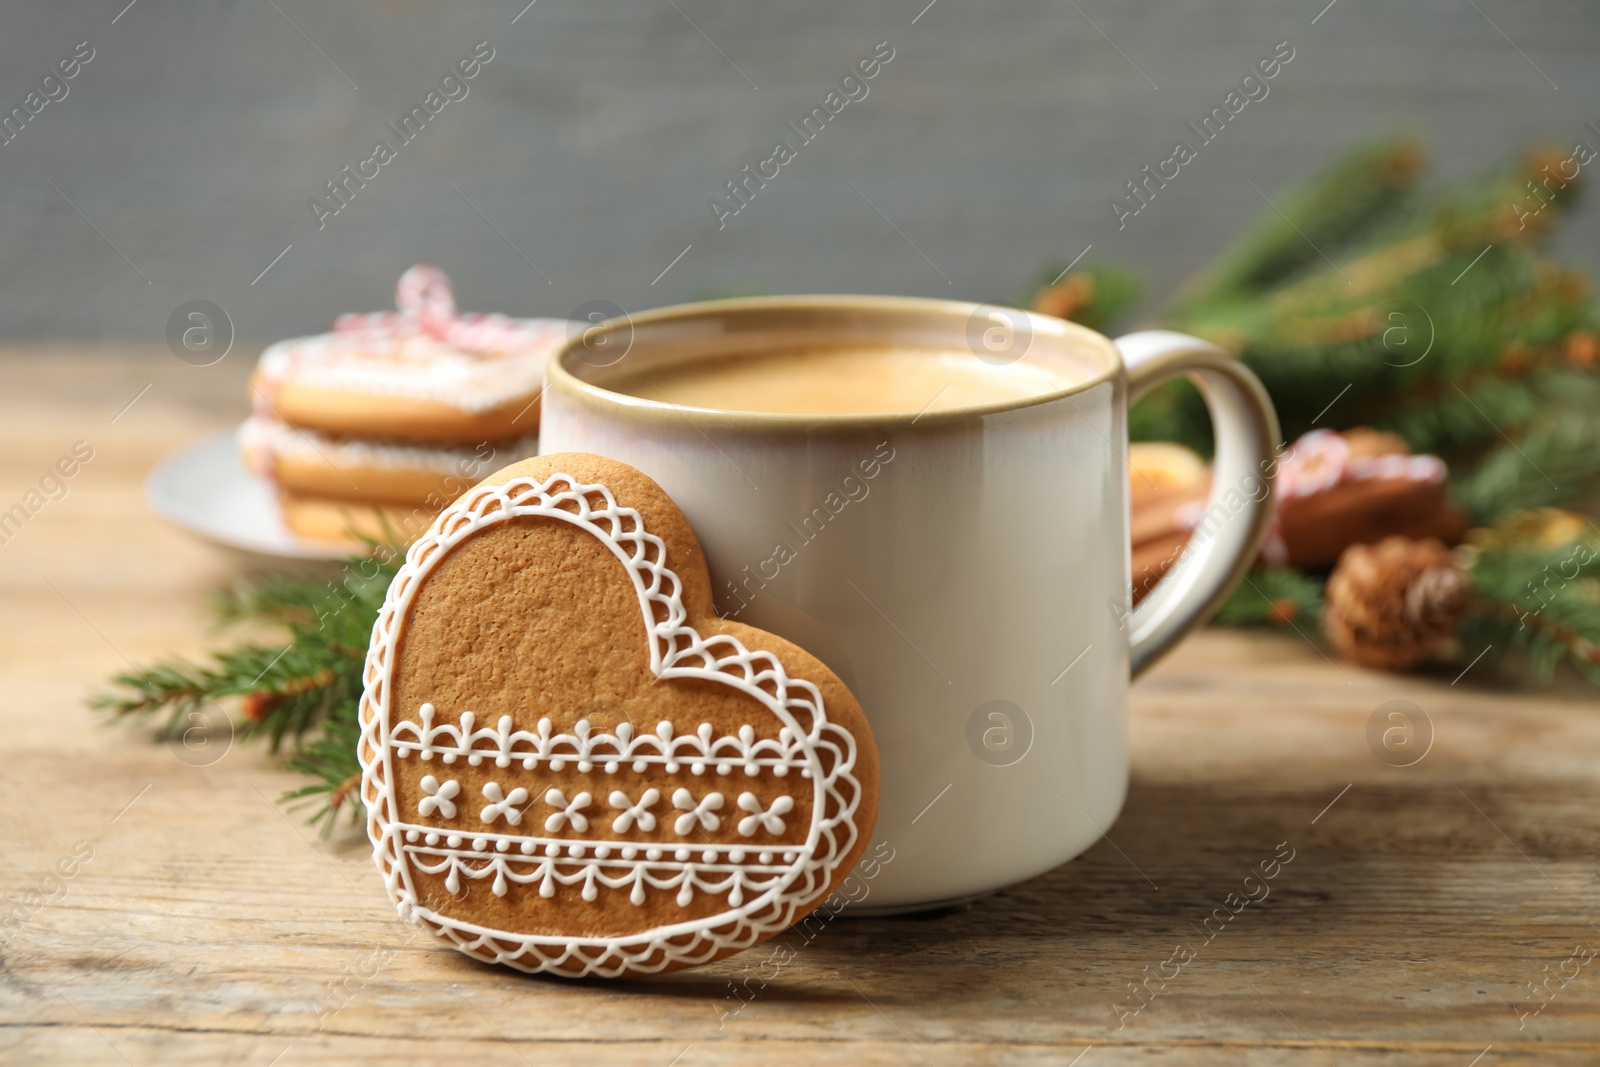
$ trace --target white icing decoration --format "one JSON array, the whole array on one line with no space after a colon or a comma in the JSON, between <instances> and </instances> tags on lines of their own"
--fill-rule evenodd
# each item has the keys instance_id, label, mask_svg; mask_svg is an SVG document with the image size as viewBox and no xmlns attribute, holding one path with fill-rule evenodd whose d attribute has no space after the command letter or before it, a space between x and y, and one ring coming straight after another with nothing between
<instances>
[{"instance_id":1,"label":"white icing decoration","mask_svg":"<svg viewBox=\"0 0 1600 1067\"><path fill-rule=\"evenodd\" d=\"M513 788L509 794L504 793L501 786L496 782L491 781L483 786L482 795L492 803L483 808L480 814L481 822L491 824L502 816L509 825L519 825L522 818L521 806L528 802L529 796L527 789L520 787Z\"/></svg>"},{"instance_id":2,"label":"white icing decoration","mask_svg":"<svg viewBox=\"0 0 1600 1067\"><path fill-rule=\"evenodd\" d=\"M475 415L535 394L542 384L544 364L551 350L567 339L569 324L563 320L524 320L536 342L517 350L488 353L469 352L425 335L397 336L382 332L346 331L286 340L272 345L262 354L258 366L258 384L270 397L287 383L340 392L438 402Z\"/></svg>"},{"instance_id":3,"label":"white icing decoration","mask_svg":"<svg viewBox=\"0 0 1600 1067\"><path fill-rule=\"evenodd\" d=\"M1275 491L1281 502L1315 495L1349 482L1379 480L1407 481L1417 483L1438 483L1446 480L1447 466L1436 456L1421 454L1388 454L1353 457L1347 440L1343 434L1332 430L1313 430L1302 436L1283 457L1278 467Z\"/></svg>"},{"instance_id":4,"label":"white icing decoration","mask_svg":"<svg viewBox=\"0 0 1600 1067\"><path fill-rule=\"evenodd\" d=\"M467 491L412 545L379 613L366 662L361 707L362 794L378 867L402 918L419 923L471 955L525 970L613 976L705 961L792 926L801 908L820 896L856 841L861 785L854 776L855 738L828 718L821 694L812 683L791 676L772 653L750 650L730 634L703 637L688 624L680 578L666 566L664 543L646 531L636 510L618 505L608 489L557 473L542 481L526 478ZM436 722L431 704L418 708L419 722L392 719L389 701L401 626L423 581L456 546L485 528L524 515L564 521L598 539L622 564L638 598L653 674L658 679L688 678L725 684L762 705L782 726L775 740L756 741L753 730L719 738L704 724L691 735L677 735L670 722L653 734L595 733L586 727L556 735L547 720L534 732L517 731L505 716L491 729L477 729L471 712L461 711L458 725ZM568 762L626 762L677 774L681 763L700 773L719 761L769 772L798 768L809 802L803 840L781 843L793 862L763 864L743 849L714 850L682 862L651 843L593 842L592 856L562 856L572 840L508 836L508 851L498 849L499 834L482 835L494 849L462 849L460 835L450 835L445 848L406 841L406 832L431 830L398 817L393 762L412 754L457 759L560 771ZM420 898L413 873L445 874L445 888L455 894L463 880L492 879L495 892L526 884L548 899L561 887L579 887L582 900L595 901L601 891L623 890L639 906L654 892L675 890L682 907L697 893L727 895L728 909L618 935L526 934L494 929L442 912ZM762 816L782 816L777 809L786 796Z\"/></svg>"},{"instance_id":5,"label":"white icing decoration","mask_svg":"<svg viewBox=\"0 0 1600 1067\"><path fill-rule=\"evenodd\" d=\"M621 810L621 814L613 821L612 828L614 832L625 833L636 823L641 831L652 831L656 825L656 817L647 810L660 800L660 792L654 788L649 788L642 795L638 803L634 804L624 792L618 790L611 793L608 800L612 808Z\"/></svg>"},{"instance_id":6,"label":"white icing decoration","mask_svg":"<svg viewBox=\"0 0 1600 1067\"><path fill-rule=\"evenodd\" d=\"M1281 529L1281 509L1295 501L1326 493L1345 485L1373 482L1397 482L1414 484L1442 484L1448 476L1445 462L1435 455L1401 453L1353 456L1347 437L1338 431L1323 429L1306 432L1283 455L1277 468L1274 490L1276 504L1261 546L1262 560L1274 566L1286 565L1290 554ZM1178 527L1193 530L1203 522L1212 505L1206 500L1188 502L1173 510L1173 521Z\"/></svg>"},{"instance_id":7,"label":"white icing decoration","mask_svg":"<svg viewBox=\"0 0 1600 1067\"><path fill-rule=\"evenodd\" d=\"M452 800L460 793L460 784L452 778L441 785L433 775L427 775L420 780L421 790L426 794L418 803L418 813L426 817L437 811L440 816L447 819L456 816L457 808Z\"/></svg>"},{"instance_id":8,"label":"white icing decoration","mask_svg":"<svg viewBox=\"0 0 1600 1067\"><path fill-rule=\"evenodd\" d=\"M724 806L724 798L720 792L711 792L697 803L688 789L678 788L672 798L673 807L686 813L679 816L674 823L674 832L680 836L688 834L698 823L705 831L714 832L720 827L720 817L713 813Z\"/></svg>"},{"instance_id":9,"label":"white icing decoration","mask_svg":"<svg viewBox=\"0 0 1600 1067\"><path fill-rule=\"evenodd\" d=\"M738 831L741 836L751 837L761 828L772 834L782 834L785 830L785 824L781 816L794 808L793 798L785 794L777 797L769 808L763 809L761 802L753 793L744 792L736 799L739 809L752 813L739 821ZM770 862L763 858L762 863Z\"/></svg>"},{"instance_id":10,"label":"white icing decoration","mask_svg":"<svg viewBox=\"0 0 1600 1067\"><path fill-rule=\"evenodd\" d=\"M264 477L271 477L276 463L283 461L332 466L344 470L362 469L411 470L470 479L483 472L486 461L478 448L434 446L369 439L341 438L310 430L290 426L277 418L253 414L238 427L237 440L250 468ZM537 454L537 433L503 444L496 444L493 459L496 468Z\"/></svg>"},{"instance_id":11,"label":"white icing decoration","mask_svg":"<svg viewBox=\"0 0 1600 1067\"><path fill-rule=\"evenodd\" d=\"M547 832L559 832L565 824L570 824L573 830L580 833L588 831L589 819L580 812L589 807L592 802L591 793L581 791L570 803L560 789L550 788L544 798L545 804L561 809L550 815L543 825Z\"/></svg>"},{"instance_id":12,"label":"white icing decoration","mask_svg":"<svg viewBox=\"0 0 1600 1067\"><path fill-rule=\"evenodd\" d=\"M1447 474L1446 464L1439 457L1428 454L1387 454L1376 456L1364 456L1351 461L1350 475L1353 480L1399 480L1435 483L1443 482Z\"/></svg>"},{"instance_id":13,"label":"white icing decoration","mask_svg":"<svg viewBox=\"0 0 1600 1067\"><path fill-rule=\"evenodd\" d=\"M397 284L395 311L339 316L332 333L287 341L271 346L260 358L255 381L264 401L261 414L272 407L272 396L290 383L321 389L434 401L474 414L538 393L546 356L567 337L574 324L554 319L514 319L498 314L458 314L448 278L436 268L420 264L408 269Z\"/></svg>"},{"instance_id":14,"label":"white icing decoration","mask_svg":"<svg viewBox=\"0 0 1600 1067\"><path fill-rule=\"evenodd\" d=\"M678 734L670 721L659 722L654 733L635 734L630 723L620 723L614 733L595 732L587 720L578 720L572 733L556 733L549 718L539 718L535 732L515 729L511 716L502 714L494 727L474 728L478 717L471 711L461 713L459 726L448 722L435 725L437 710L432 703L423 703L418 710L419 722L407 719L395 724L390 738L394 751L403 758L417 753L426 761L440 754L448 764L463 756L474 767L491 756L499 768L518 761L527 771L544 762L554 771L563 770L570 761L582 764L629 762L636 774L659 765L669 774L678 772L681 760L692 757L736 759L747 768L769 769L781 778L792 768L807 774L806 739L783 728L775 739L758 739L746 723L736 735L716 736L709 724L701 724L694 733ZM690 770L700 775L706 767L698 761Z\"/></svg>"}]
</instances>

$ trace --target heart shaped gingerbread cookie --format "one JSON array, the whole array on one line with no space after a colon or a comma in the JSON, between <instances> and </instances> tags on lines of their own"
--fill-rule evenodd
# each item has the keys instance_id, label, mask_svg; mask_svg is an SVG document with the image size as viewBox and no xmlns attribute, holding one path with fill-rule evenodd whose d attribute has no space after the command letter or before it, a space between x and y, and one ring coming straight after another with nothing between
<instances>
[{"instance_id":1,"label":"heart shaped gingerbread cookie","mask_svg":"<svg viewBox=\"0 0 1600 1067\"><path fill-rule=\"evenodd\" d=\"M848 874L867 844L876 816L879 762L870 730L853 694L820 661L782 638L715 615L705 558L686 519L656 483L630 467L595 455L542 456L503 469L457 499L410 549L375 625L366 663L361 719L362 792L377 863L399 912L475 958L572 976L656 973L709 962L771 937L806 915Z\"/></svg>"}]
</instances>

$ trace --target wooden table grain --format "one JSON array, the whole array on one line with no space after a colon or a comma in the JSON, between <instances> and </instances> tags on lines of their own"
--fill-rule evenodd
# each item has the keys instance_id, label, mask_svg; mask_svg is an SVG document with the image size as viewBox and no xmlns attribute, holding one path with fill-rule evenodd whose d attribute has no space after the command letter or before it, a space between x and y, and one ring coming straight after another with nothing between
<instances>
[{"instance_id":1,"label":"wooden table grain","mask_svg":"<svg viewBox=\"0 0 1600 1067\"><path fill-rule=\"evenodd\" d=\"M1391 677L1333 663L1296 636L1207 632L1192 640L1136 686L1131 707L1132 785L1123 815L1086 855L1042 877L959 910L901 919L838 919L809 940L791 931L783 967L762 951L660 980L604 983L531 978L481 965L424 938L394 918L360 830L346 827L324 842L275 801L297 781L256 746L237 745L210 766L194 767L132 730L104 726L83 699L117 668L207 646L205 592L238 572L243 561L166 525L143 505L142 477L159 457L240 417L248 353L195 369L162 352L39 349L0 356L0 513L12 507L81 440L94 456L0 545L0 897L0 1060L8 1064L635 1063L654 1067L772 1063L1023 1064L1589 1064L1600 1061L1600 870L1600 707L1586 695L1496 691L1474 677ZM1373 714L1389 700L1412 701L1432 724L1432 746L1414 766L1390 766L1368 744Z\"/></svg>"}]
</instances>

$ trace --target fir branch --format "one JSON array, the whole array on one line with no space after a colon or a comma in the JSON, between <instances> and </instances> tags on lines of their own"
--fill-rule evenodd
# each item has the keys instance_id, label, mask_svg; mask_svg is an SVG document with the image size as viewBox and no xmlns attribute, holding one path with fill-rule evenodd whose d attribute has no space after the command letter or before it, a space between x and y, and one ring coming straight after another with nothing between
<instances>
[{"instance_id":1,"label":"fir branch","mask_svg":"<svg viewBox=\"0 0 1600 1067\"><path fill-rule=\"evenodd\" d=\"M1317 578L1288 568L1261 568L1254 571L1237 587L1219 610L1214 620L1218 625L1231 627L1282 626L1304 623L1315 626L1322 613L1323 599L1323 582Z\"/></svg>"},{"instance_id":2,"label":"fir branch","mask_svg":"<svg viewBox=\"0 0 1600 1067\"><path fill-rule=\"evenodd\" d=\"M1548 684L1559 664L1568 663L1593 682L1600 685L1600 533L1589 521L1571 513L1549 512L1516 514L1492 529L1475 532L1470 571L1477 602L1461 633L1466 647L1491 646L1496 659L1508 667L1520 667L1533 680Z\"/></svg>"},{"instance_id":3,"label":"fir branch","mask_svg":"<svg viewBox=\"0 0 1600 1067\"><path fill-rule=\"evenodd\" d=\"M1335 268L1317 261L1270 287L1217 290L1202 304L1186 299L1170 308L1162 324L1208 338L1235 352L1257 373L1273 398L1287 441L1319 425L1334 428L1368 425L1398 433L1415 451L1439 454L1462 476L1481 460L1491 462L1500 505L1486 489L1475 491L1477 517L1489 520L1511 506L1576 502L1594 480L1600 449L1587 459L1579 431L1558 434L1548 428L1569 423L1566 413L1600 411L1600 377L1594 373L1596 310L1584 277L1538 259L1534 248L1577 191L1564 186L1532 225L1512 207L1548 153L1447 197L1411 198L1389 224L1361 228L1370 237L1365 252ZM1174 440L1210 454L1209 418L1199 395L1188 382L1173 382L1149 396L1129 414L1131 438ZM1504 478L1511 462L1496 453L1527 447L1524 436L1567 473L1549 493L1507 494Z\"/></svg>"},{"instance_id":4,"label":"fir branch","mask_svg":"<svg viewBox=\"0 0 1600 1067\"><path fill-rule=\"evenodd\" d=\"M214 593L211 598L211 606L219 626L247 622L287 622L303 621L314 616L314 605L319 605L329 596L328 581L308 575L286 574L270 574L251 578L239 578L232 586Z\"/></svg>"},{"instance_id":5,"label":"fir branch","mask_svg":"<svg viewBox=\"0 0 1600 1067\"><path fill-rule=\"evenodd\" d=\"M155 728L158 739L169 739L190 713L213 701L252 692L266 679L283 650L259 644L246 644L214 655L212 666L197 666L181 660L164 661L146 669L119 673L112 682L124 691L96 695L89 700L92 707L109 711L118 717L167 713L167 719Z\"/></svg>"},{"instance_id":6,"label":"fir branch","mask_svg":"<svg viewBox=\"0 0 1600 1067\"><path fill-rule=\"evenodd\" d=\"M1142 292L1142 284L1135 273L1116 266L1099 266L1066 274L1063 268L1045 271L1041 278L1042 285L1032 297L1031 306L1041 313L1073 321L1103 333L1109 333L1136 304Z\"/></svg>"},{"instance_id":7,"label":"fir branch","mask_svg":"<svg viewBox=\"0 0 1600 1067\"><path fill-rule=\"evenodd\" d=\"M1307 266L1321 262L1322 252L1337 252L1374 227L1391 218L1404 201L1422 167L1421 145L1408 138L1372 144L1354 151L1314 178L1307 187L1278 204L1282 211L1264 212L1261 221L1221 254L1216 263L1186 286L1168 312L1175 316L1276 285Z\"/></svg>"},{"instance_id":8,"label":"fir branch","mask_svg":"<svg viewBox=\"0 0 1600 1067\"><path fill-rule=\"evenodd\" d=\"M286 643L247 642L213 653L209 664L201 665L175 660L116 675L113 691L92 697L90 703L118 718L158 717L157 737L168 737L181 730L190 712L222 700L238 708L242 738L264 738L273 753L288 749L290 769L319 778L319 782L288 794L288 800L326 793L330 800L311 817L327 827L348 802L350 777L357 773L358 704L363 687L362 675L369 636L396 568L392 550L381 559L370 557L348 560L339 581L292 575L272 575L241 581L213 601L220 625L264 624L280 628Z\"/></svg>"},{"instance_id":9,"label":"fir branch","mask_svg":"<svg viewBox=\"0 0 1600 1067\"><path fill-rule=\"evenodd\" d=\"M1491 645L1497 657L1537 682L1566 662L1600 684L1600 578L1588 553L1600 554L1600 530L1571 514L1560 518L1561 537L1530 527L1516 509L1593 502L1600 475L1600 317L1586 277L1540 258L1538 247L1576 200L1577 184L1558 177L1565 152L1546 151L1454 192L1397 196L1380 210L1341 217L1336 201L1345 192L1373 191L1358 159L1323 174L1298 198L1280 202L1317 246L1339 261L1329 265L1271 214L1179 295L1159 323L1217 342L1255 371L1271 394L1287 440L1312 429L1369 426L1399 434L1414 451L1438 454L1450 465L1452 499L1482 525L1513 516L1492 531L1480 530L1473 556L1474 607L1461 635L1471 653ZM1129 413L1130 438L1178 441L1208 455L1211 423L1198 391L1180 380L1153 392ZM1257 624L1312 608L1294 599L1296 582L1318 585L1315 577L1259 571L1227 603L1217 619L1225 625ZM1320 238L1306 226L1314 217L1327 226Z\"/></svg>"},{"instance_id":10,"label":"fir branch","mask_svg":"<svg viewBox=\"0 0 1600 1067\"><path fill-rule=\"evenodd\" d=\"M284 801L298 802L319 799L321 803L306 821L320 825L323 836L329 834L342 811L349 810L353 819L359 819L361 770L357 754L360 731L357 718L352 708L352 714L330 717L323 732L300 749L288 762L287 769L315 779L312 783L285 794Z\"/></svg>"},{"instance_id":11,"label":"fir branch","mask_svg":"<svg viewBox=\"0 0 1600 1067\"><path fill-rule=\"evenodd\" d=\"M1474 468L1452 481L1452 498L1481 526L1518 510L1566 504L1583 500L1600 487L1600 406L1592 402L1580 410L1570 407L1553 411L1547 409L1535 424L1518 442L1508 440L1485 456ZM1575 391L1582 397L1590 392L1589 388Z\"/></svg>"}]
</instances>

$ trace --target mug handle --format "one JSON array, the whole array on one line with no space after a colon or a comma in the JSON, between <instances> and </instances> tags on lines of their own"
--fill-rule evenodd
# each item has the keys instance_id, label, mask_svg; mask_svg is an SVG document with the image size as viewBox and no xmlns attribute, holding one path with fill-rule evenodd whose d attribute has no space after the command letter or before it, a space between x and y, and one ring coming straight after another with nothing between
<instances>
[{"instance_id":1,"label":"mug handle","mask_svg":"<svg viewBox=\"0 0 1600 1067\"><path fill-rule=\"evenodd\" d=\"M1212 420L1215 444L1212 487L1204 515L1176 564L1155 585L1150 593L1124 620L1130 631L1130 673L1135 678L1216 611L1251 567L1272 513L1272 485L1280 427L1270 399L1257 377L1231 354L1211 343L1172 331L1150 330L1129 334L1115 341L1127 370L1129 406L1171 377L1187 375L1200 390Z\"/></svg>"}]
</instances>

